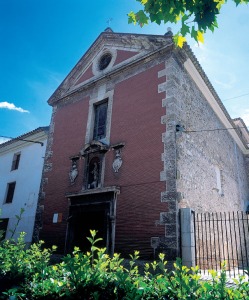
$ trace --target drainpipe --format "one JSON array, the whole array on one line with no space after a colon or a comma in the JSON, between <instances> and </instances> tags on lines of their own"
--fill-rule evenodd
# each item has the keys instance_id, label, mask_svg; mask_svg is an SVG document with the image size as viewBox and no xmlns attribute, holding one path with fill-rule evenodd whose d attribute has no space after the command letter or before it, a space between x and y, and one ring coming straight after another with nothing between
<instances>
[{"instance_id":1,"label":"drainpipe","mask_svg":"<svg viewBox=\"0 0 249 300\"><path fill-rule=\"evenodd\" d=\"M117 192L114 192L113 206L113 210L112 214L113 213L110 217L111 217L111 225L112 229L111 244L110 255L112 256L114 255L115 241L115 236L116 220L116 208L117 196Z\"/></svg>"},{"instance_id":2,"label":"drainpipe","mask_svg":"<svg viewBox=\"0 0 249 300\"><path fill-rule=\"evenodd\" d=\"M241 208L244 212L245 208L245 203L243 202L241 190L241 185L242 187L241 180L239 174L239 164L238 159L237 146L234 140L234 149L236 162L236 166L238 186L239 191L238 195L239 193L239 199L241 204Z\"/></svg>"}]
</instances>

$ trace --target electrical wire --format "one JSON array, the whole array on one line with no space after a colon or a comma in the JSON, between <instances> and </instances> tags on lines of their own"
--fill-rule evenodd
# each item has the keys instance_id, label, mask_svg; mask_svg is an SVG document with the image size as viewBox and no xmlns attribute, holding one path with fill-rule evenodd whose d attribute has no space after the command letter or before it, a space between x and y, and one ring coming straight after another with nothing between
<instances>
[{"instance_id":1,"label":"electrical wire","mask_svg":"<svg viewBox=\"0 0 249 300\"><path fill-rule=\"evenodd\" d=\"M196 130L183 130L182 132L188 133L201 132L217 131L233 130L240 129L248 129L248 127L244 126L243 127L239 127L233 128L235 127L229 128L220 128L212 129Z\"/></svg>"},{"instance_id":2,"label":"electrical wire","mask_svg":"<svg viewBox=\"0 0 249 300\"><path fill-rule=\"evenodd\" d=\"M247 94L244 94L237 96L225 99L224 99L221 101L226 101L235 99L249 95L249 93L245 93Z\"/></svg>"}]
</instances>

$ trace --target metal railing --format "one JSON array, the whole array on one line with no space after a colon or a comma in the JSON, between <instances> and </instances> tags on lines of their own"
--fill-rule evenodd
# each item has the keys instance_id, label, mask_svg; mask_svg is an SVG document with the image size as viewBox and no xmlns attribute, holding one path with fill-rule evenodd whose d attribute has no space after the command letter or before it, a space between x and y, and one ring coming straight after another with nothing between
<instances>
[{"instance_id":1,"label":"metal railing","mask_svg":"<svg viewBox=\"0 0 249 300\"><path fill-rule=\"evenodd\" d=\"M220 271L223 262L225 262L229 276L243 272L249 267L249 216L244 212L237 212L226 212L204 213L194 213L194 220L195 242L195 250L196 264L205 272L210 269Z\"/></svg>"}]
</instances>

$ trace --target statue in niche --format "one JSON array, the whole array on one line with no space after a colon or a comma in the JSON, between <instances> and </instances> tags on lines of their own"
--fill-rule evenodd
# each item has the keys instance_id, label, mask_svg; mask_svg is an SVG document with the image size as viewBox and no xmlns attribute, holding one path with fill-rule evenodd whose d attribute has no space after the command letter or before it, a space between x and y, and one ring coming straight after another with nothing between
<instances>
[{"instance_id":1,"label":"statue in niche","mask_svg":"<svg viewBox=\"0 0 249 300\"><path fill-rule=\"evenodd\" d=\"M94 167L91 173L93 174L93 180L91 184L92 187L95 188L97 187L98 179L98 167L96 162L94 162Z\"/></svg>"},{"instance_id":2,"label":"statue in niche","mask_svg":"<svg viewBox=\"0 0 249 300\"><path fill-rule=\"evenodd\" d=\"M89 168L88 183L88 189L93 189L98 187L99 177L99 173L100 161L98 157L93 157L95 158L92 158L89 164Z\"/></svg>"},{"instance_id":3,"label":"statue in niche","mask_svg":"<svg viewBox=\"0 0 249 300\"><path fill-rule=\"evenodd\" d=\"M78 173L77 164L75 160L72 160L72 166L70 172L69 171L69 176L71 184L74 184L76 179L78 175Z\"/></svg>"},{"instance_id":4,"label":"statue in niche","mask_svg":"<svg viewBox=\"0 0 249 300\"><path fill-rule=\"evenodd\" d=\"M116 151L115 158L112 165L113 169L115 173L119 173L118 172L122 164L121 151L121 149L116 149L118 150L114 150Z\"/></svg>"}]
</instances>

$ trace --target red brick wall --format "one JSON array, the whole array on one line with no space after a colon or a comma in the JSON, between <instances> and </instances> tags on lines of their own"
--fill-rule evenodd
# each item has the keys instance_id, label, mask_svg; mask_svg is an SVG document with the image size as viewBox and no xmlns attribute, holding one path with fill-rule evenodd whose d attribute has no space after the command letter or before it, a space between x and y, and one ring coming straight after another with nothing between
<instances>
[{"instance_id":1,"label":"red brick wall","mask_svg":"<svg viewBox=\"0 0 249 300\"><path fill-rule=\"evenodd\" d=\"M159 220L160 212L167 211L166 204L160 201L161 192L165 191L165 182L160 182L160 173L163 169L161 158L163 151L162 134L165 130L165 125L161 125L161 116L165 115L165 108L162 108L162 95L158 93L158 84L166 80L157 76L158 72L164 68L163 64L154 67L129 79L124 80L115 86L113 101L111 132L111 144L124 142L125 146L122 150L122 156L123 164L118 173L113 173L112 166L115 152L111 150L105 154L105 173L104 186L120 186L121 192L117 200L116 239L115 251L126 253L131 253L135 250L140 250L143 258L150 258L153 252L150 243L150 237L155 236L164 236L164 226L156 226L155 222ZM51 161L53 170L44 174L48 179L48 184L44 186L45 198L44 204L45 206L43 226L40 236L50 243L58 244L62 250L65 244L66 224L66 219L68 215L68 201L65 196L65 192L80 191L83 184L84 159L79 161L79 176L75 185L71 186L68 175L71 165L70 156L77 155L84 145L89 103L89 99L85 98L77 102L58 108L54 120L55 125L52 150L53 154ZM63 213L63 222L55 224L52 223L53 213Z\"/></svg>"},{"instance_id":2,"label":"red brick wall","mask_svg":"<svg viewBox=\"0 0 249 300\"><path fill-rule=\"evenodd\" d=\"M114 65L116 65L122 62L123 61L128 59L134 56L140 52L129 51L121 50L117 50L117 57L115 61Z\"/></svg>"},{"instance_id":3,"label":"red brick wall","mask_svg":"<svg viewBox=\"0 0 249 300\"><path fill-rule=\"evenodd\" d=\"M165 109L162 108L162 96L157 92L159 83L164 80L157 78L158 71L162 70L163 66L159 65L133 77L123 81L115 87L112 115L111 140L112 144L124 142L126 146L121 150L122 154L123 164L118 173L113 173L111 165L113 161L115 153L111 151L106 158L106 167L105 186L114 185L120 186L121 192L117 201L116 240L115 250L125 253L131 253L135 249L140 250L142 255L150 256L152 252L150 245L150 238L153 236L159 236L164 235L164 227L155 225L156 220L159 220L160 212L166 210L165 205L160 202L160 193L165 190L165 182L160 182L160 173L163 169L163 164L161 160L161 155L163 152L162 133L165 132L165 126L161 125L161 118L165 113Z\"/></svg>"},{"instance_id":4,"label":"red brick wall","mask_svg":"<svg viewBox=\"0 0 249 300\"><path fill-rule=\"evenodd\" d=\"M79 79L76 83L76 85L89 79L93 77L94 76L92 70L92 63L85 72Z\"/></svg>"},{"instance_id":5,"label":"red brick wall","mask_svg":"<svg viewBox=\"0 0 249 300\"><path fill-rule=\"evenodd\" d=\"M48 183L44 186L45 198L44 203L43 224L43 228L40 234L40 238L45 240L48 244L57 244L62 252L65 244L65 238L68 213L68 201L65 196L66 192L78 191L82 188L83 172L83 165L81 159L78 164L79 170L78 180L75 185L70 186L69 173L71 166L71 162L70 157L78 154L84 143L89 103L89 99L86 98L74 103L57 109L54 120L55 125L54 129L52 150L53 152L52 158L48 161L52 163L52 171L45 173L44 177L48 179ZM63 222L55 224L52 223L54 213L63 213Z\"/></svg>"}]
</instances>

